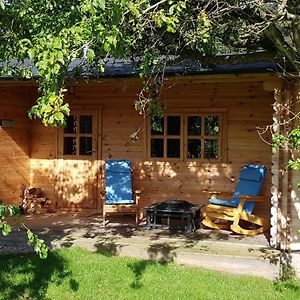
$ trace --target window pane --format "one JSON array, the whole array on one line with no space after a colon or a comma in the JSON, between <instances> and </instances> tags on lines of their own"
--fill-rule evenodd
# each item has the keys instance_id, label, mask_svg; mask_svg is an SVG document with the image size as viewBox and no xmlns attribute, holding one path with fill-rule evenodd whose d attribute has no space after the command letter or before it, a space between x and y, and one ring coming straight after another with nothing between
<instances>
[{"instance_id":1,"label":"window pane","mask_svg":"<svg viewBox=\"0 0 300 300\"><path fill-rule=\"evenodd\" d=\"M81 115L80 118L80 133L92 133L92 115Z\"/></svg>"},{"instance_id":2,"label":"window pane","mask_svg":"<svg viewBox=\"0 0 300 300\"><path fill-rule=\"evenodd\" d=\"M77 117L73 115L69 115L71 116L67 116L66 121L66 127L64 129L64 133L76 133L77 131Z\"/></svg>"},{"instance_id":3,"label":"window pane","mask_svg":"<svg viewBox=\"0 0 300 300\"><path fill-rule=\"evenodd\" d=\"M209 136L213 136L218 135L219 131L219 116L205 116L205 121L204 119L205 125L205 135Z\"/></svg>"},{"instance_id":4,"label":"window pane","mask_svg":"<svg viewBox=\"0 0 300 300\"><path fill-rule=\"evenodd\" d=\"M80 153L78 154L83 155L92 155L92 137L80 137Z\"/></svg>"},{"instance_id":5,"label":"window pane","mask_svg":"<svg viewBox=\"0 0 300 300\"><path fill-rule=\"evenodd\" d=\"M151 139L151 157L164 157L164 140L162 139Z\"/></svg>"},{"instance_id":6,"label":"window pane","mask_svg":"<svg viewBox=\"0 0 300 300\"><path fill-rule=\"evenodd\" d=\"M204 158L207 159L218 159L218 140L210 140L206 139L204 143Z\"/></svg>"},{"instance_id":7,"label":"window pane","mask_svg":"<svg viewBox=\"0 0 300 300\"><path fill-rule=\"evenodd\" d=\"M168 139L167 142L167 157L170 158L180 158L180 139Z\"/></svg>"},{"instance_id":8,"label":"window pane","mask_svg":"<svg viewBox=\"0 0 300 300\"><path fill-rule=\"evenodd\" d=\"M76 155L77 150L76 137L64 137L64 152L63 150L64 155Z\"/></svg>"},{"instance_id":9,"label":"window pane","mask_svg":"<svg viewBox=\"0 0 300 300\"><path fill-rule=\"evenodd\" d=\"M187 157L188 158L201 158L201 140L197 139L188 139L188 147L187 152L188 150Z\"/></svg>"},{"instance_id":10,"label":"window pane","mask_svg":"<svg viewBox=\"0 0 300 300\"><path fill-rule=\"evenodd\" d=\"M167 119L167 134L170 135L180 135L181 121L181 117L179 116L168 116Z\"/></svg>"},{"instance_id":11,"label":"window pane","mask_svg":"<svg viewBox=\"0 0 300 300\"><path fill-rule=\"evenodd\" d=\"M199 116L189 116L188 119L188 135L201 135L201 117Z\"/></svg>"},{"instance_id":12,"label":"window pane","mask_svg":"<svg viewBox=\"0 0 300 300\"><path fill-rule=\"evenodd\" d=\"M151 121L151 135L163 135L164 131L164 118L154 117Z\"/></svg>"}]
</instances>

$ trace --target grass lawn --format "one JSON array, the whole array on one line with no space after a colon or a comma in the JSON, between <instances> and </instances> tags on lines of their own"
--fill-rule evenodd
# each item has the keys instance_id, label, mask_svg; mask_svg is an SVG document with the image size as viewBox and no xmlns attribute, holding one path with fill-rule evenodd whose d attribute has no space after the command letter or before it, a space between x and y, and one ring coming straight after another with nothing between
<instances>
[{"instance_id":1,"label":"grass lawn","mask_svg":"<svg viewBox=\"0 0 300 300\"><path fill-rule=\"evenodd\" d=\"M129 258L109 256L98 253L94 253L78 248L70 248L51 252L46 260L42 260L33 254L0 256L0 299L7 300L24 299L82 299L86 300L99 299L210 299L252 299L268 299L272 300L277 299L300 299L300 282L276 283L257 277L235 276L201 269L184 267L172 263L162 264L149 261L142 261Z\"/></svg>"}]
</instances>

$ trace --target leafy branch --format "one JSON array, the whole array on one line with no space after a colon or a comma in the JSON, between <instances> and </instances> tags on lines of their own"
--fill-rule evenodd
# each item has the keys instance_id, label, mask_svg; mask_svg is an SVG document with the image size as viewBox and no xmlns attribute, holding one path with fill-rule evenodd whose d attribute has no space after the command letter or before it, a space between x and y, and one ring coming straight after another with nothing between
<instances>
[{"instance_id":1,"label":"leafy branch","mask_svg":"<svg viewBox=\"0 0 300 300\"><path fill-rule=\"evenodd\" d=\"M37 238L39 237L35 234L22 222L21 217L21 210L19 206L17 205L4 205L2 200L0 198L0 228L4 236L8 236L11 232L12 231L12 227L7 221L7 219L17 219L19 226L25 228L27 231L27 239L28 243L32 245L34 249L34 251L38 254L41 259L43 259L47 258L48 252L48 248L45 243L44 240Z\"/></svg>"}]
</instances>

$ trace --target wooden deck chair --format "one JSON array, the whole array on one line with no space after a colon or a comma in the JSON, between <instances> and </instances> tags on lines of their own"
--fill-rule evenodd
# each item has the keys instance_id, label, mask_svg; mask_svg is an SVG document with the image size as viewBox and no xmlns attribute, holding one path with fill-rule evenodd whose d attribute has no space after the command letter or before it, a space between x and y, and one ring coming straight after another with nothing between
<instances>
[{"instance_id":1,"label":"wooden deck chair","mask_svg":"<svg viewBox=\"0 0 300 300\"><path fill-rule=\"evenodd\" d=\"M252 213L256 202L265 201L265 197L259 196L266 174L266 168L261 165L249 165L244 166L241 171L238 183L234 192L230 199L227 200L222 198L222 194L215 196L215 195L209 199L209 204L206 209L206 216L202 223L208 227L218 229L230 229L237 233L251 236L270 230L269 221L262 217L257 216ZM246 229L242 228L243 221L252 223L253 229Z\"/></svg>"},{"instance_id":2,"label":"wooden deck chair","mask_svg":"<svg viewBox=\"0 0 300 300\"><path fill-rule=\"evenodd\" d=\"M139 214L138 203L140 195L140 191L133 191L132 181L131 162L128 160L107 160L105 167L105 191L103 207L103 226L107 225L106 224L106 219L107 215L112 214L136 214L136 226L139 221Z\"/></svg>"}]
</instances>

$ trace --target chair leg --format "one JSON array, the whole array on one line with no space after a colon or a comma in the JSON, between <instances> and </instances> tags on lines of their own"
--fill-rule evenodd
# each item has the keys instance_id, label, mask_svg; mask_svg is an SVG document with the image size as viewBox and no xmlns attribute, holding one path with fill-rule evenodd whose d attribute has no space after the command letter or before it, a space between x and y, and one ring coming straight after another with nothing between
<instances>
[{"instance_id":1,"label":"chair leg","mask_svg":"<svg viewBox=\"0 0 300 300\"><path fill-rule=\"evenodd\" d=\"M253 236L264 232L270 229L270 226L266 219L259 217L253 217L253 220L250 220L251 223L259 226L259 228L255 229L246 229L242 228L239 224L240 220L247 219L248 223L249 222L248 217L246 218L240 217L242 216L237 216L230 228L231 228L231 230L239 234L247 235L249 236Z\"/></svg>"},{"instance_id":2,"label":"chair leg","mask_svg":"<svg viewBox=\"0 0 300 300\"><path fill-rule=\"evenodd\" d=\"M202 224L206 226L211 228L220 230L224 229L225 230L230 228L230 225L227 223L223 224L217 223L215 223L213 219L212 219L207 216L206 216L204 220L203 219Z\"/></svg>"},{"instance_id":3,"label":"chair leg","mask_svg":"<svg viewBox=\"0 0 300 300\"><path fill-rule=\"evenodd\" d=\"M104 210L103 212L103 227L107 226L106 225L106 214Z\"/></svg>"},{"instance_id":4,"label":"chair leg","mask_svg":"<svg viewBox=\"0 0 300 300\"><path fill-rule=\"evenodd\" d=\"M252 236L262 233L268 230L268 228L263 227L263 226L257 229L244 229L238 224L232 224L230 228L231 228L232 231L236 233L245 235Z\"/></svg>"},{"instance_id":5,"label":"chair leg","mask_svg":"<svg viewBox=\"0 0 300 300\"><path fill-rule=\"evenodd\" d=\"M139 211L136 212L135 225L137 226L139 223Z\"/></svg>"}]
</instances>

